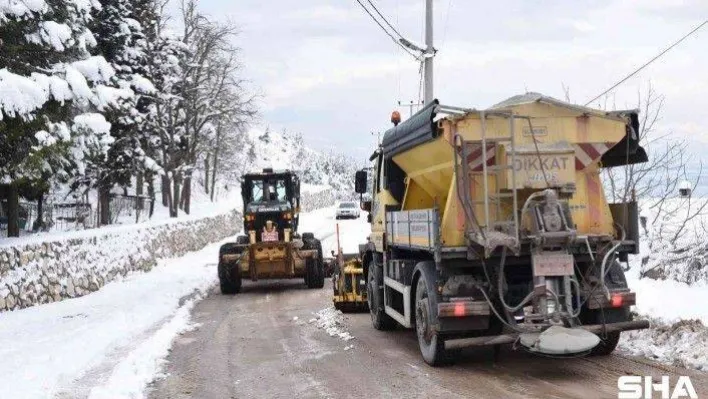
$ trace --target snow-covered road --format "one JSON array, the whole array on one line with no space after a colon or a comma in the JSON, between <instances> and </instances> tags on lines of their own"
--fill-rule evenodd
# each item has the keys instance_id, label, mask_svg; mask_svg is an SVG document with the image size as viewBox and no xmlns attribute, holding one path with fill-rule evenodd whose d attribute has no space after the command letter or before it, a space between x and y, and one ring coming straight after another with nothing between
<instances>
[{"instance_id":1,"label":"snow-covered road","mask_svg":"<svg viewBox=\"0 0 708 399\"><path fill-rule=\"evenodd\" d=\"M216 261L220 242L179 258L162 260L151 273L139 273L109 284L99 291L83 297L12 312L0 313L0 385L2 398L132 398L141 397L145 387L160 369L175 336L190 328L189 313L193 304L217 283ZM327 208L301 215L301 232L310 231L323 240L323 249L326 255L336 248L334 208ZM365 241L367 233L364 215L360 220L341 221L340 225L342 245L345 251L356 251L358 243Z\"/></svg>"}]
</instances>

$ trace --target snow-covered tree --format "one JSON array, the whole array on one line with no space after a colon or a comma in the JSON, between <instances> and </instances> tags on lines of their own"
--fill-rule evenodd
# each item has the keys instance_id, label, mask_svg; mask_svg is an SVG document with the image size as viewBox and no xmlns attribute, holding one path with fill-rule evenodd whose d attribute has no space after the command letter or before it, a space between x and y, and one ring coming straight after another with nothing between
<instances>
[{"instance_id":1,"label":"snow-covered tree","mask_svg":"<svg viewBox=\"0 0 708 399\"><path fill-rule=\"evenodd\" d=\"M146 55L148 61L146 71L146 75L156 89L150 100L146 105L148 116L143 125L143 147L147 154L156 162L149 169L160 171L162 180L161 188L163 205L169 207L171 216L176 217L179 201L180 183L186 142L183 100L181 96L183 82L183 68L187 62L189 51L182 41L181 37L166 29L163 18L158 18L159 22L155 24L154 29L147 37ZM159 10L159 15L163 15L163 11ZM175 195L178 201L172 201ZM148 185L153 181L148 178ZM155 190L150 186L149 191Z\"/></svg>"},{"instance_id":2,"label":"snow-covered tree","mask_svg":"<svg viewBox=\"0 0 708 399\"><path fill-rule=\"evenodd\" d=\"M97 42L95 49L96 53L101 54L116 72L110 82L113 86L132 94L106 109L104 113L111 124L111 135L115 140L108 153L97 165L96 176L87 182L99 188L100 218L101 224L110 223L110 218L108 210L110 188L117 184L124 187L130 185L132 177L142 172L146 162L151 163L142 147L141 136L141 128L146 118L146 108L138 106L141 97L152 94L155 90L150 80L145 77L147 59L146 54L147 43L141 20L154 5L151 0L102 0L102 8L96 11L92 26ZM151 18L145 21L148 30L152 24Z\"/></svg>"},{"instance_id":3,"label":"snow-covered tree","mask_svg":"<svg viewBox=\"0 0 708 399\"><path fill-rule=\"evenodd\" d=\"M97 43L88 27L93 10L100 9L100 4L94 0L35 0L29 1L8 0L0 2L0 90L3 94L0 104L0 182L8 186L9 197L17 197L17 185L50 174L59 178L85 173L91 154L105 152L113 140L109 133L110 125L101 114L93 112L114 103L126 94L121 90L103 85L114 76L115 72L102 56L91 56L89 50ZM16 209L10 209L9 235L17 235L19 231L16 224Z\"/></svg>"}]
</instances>

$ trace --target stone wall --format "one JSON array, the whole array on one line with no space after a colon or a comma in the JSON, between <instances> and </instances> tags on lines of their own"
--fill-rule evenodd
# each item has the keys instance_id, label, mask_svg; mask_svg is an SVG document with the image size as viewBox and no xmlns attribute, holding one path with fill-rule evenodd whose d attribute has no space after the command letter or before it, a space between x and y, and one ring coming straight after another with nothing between
<instances>
[{"instance_id":1,"label":"stone wall","mask_svg":"<svg viewBox=\"0 0 708 399\"><path fill-rule=\"evenodd\" d=\"M236 234L243 227L240 213L233 211L222 215L192 220L175 221L139 226L113 226L101 229L66 233L58 237L54 236L23 238L0 244L0 311L13 310L85 295L99 289L106 284L133 271L148 271L155 266L159 258L174 257L203 248L208 244Z\"/></svg>"}]
</instances>

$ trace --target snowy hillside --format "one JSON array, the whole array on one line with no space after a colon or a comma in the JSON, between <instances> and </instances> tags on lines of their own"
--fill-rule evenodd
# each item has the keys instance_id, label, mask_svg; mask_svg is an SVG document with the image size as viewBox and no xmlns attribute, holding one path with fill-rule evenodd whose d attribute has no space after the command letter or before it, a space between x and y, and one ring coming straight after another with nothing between
<instances>
[{"instance_id":1,"label":"snowy hillside","mask_svg":"<svg viewBox=\"0 0 708 399\"><path fill-rule=\"evenodd\" d=\"M353 175L360 165L353 159L342 153L324 153L311 149L305 144L301 135L289 133L276 133L267 128L253 128L242 136L240 160L235 160L235 164L240 164L242 173L269 167L276 169L290 169L298 172L303 183L333 189L338 199L353 196Z\"/></svg>"}]
</instances>

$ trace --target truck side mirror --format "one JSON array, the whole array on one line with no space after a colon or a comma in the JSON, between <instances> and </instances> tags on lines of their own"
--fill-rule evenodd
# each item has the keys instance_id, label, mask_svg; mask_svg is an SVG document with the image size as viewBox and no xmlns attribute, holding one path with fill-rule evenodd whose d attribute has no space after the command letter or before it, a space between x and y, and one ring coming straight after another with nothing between
<instances>
[{"instance_id":1,"label":"truck side mirror","mask_svg":"<svg viewBox=\"0 0 708 399\"><path fill-rule=\"evenodd\" d=\"M372 202L370 201L363 201L361 204L361 209L367 212L371 212Z\"/></svg>"},{"instance_id":2,"label":"truck side mirror","mask_svg":"<svg viewBox=\"0 0 708 399\"><path fill-rule=\"evenodd\" d=\"M366 171L362 170L356 172L355 177L355 192L359 194L361 194L366 193L368 177Z\"/></svg>"}]
</instances>

